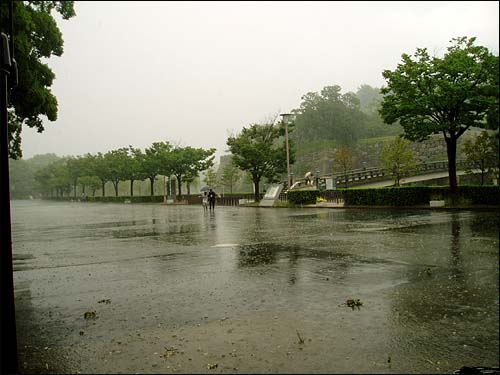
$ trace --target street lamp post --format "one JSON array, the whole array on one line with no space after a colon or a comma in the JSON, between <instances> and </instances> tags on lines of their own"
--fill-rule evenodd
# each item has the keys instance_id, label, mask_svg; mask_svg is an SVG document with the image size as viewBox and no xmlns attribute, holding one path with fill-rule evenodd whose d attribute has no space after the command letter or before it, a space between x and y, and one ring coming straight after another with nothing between
<instances>
[{"instance_id":1,"label":"street lamp post","mask_svg":"<svg viewBox=\"0 0 500 375\"><path fill-rule=\"evenodd\" d=\"M282 122L285 126L285 137L286 149L287 169L287 180L288 188L290 188L292 184L291 179L290 162L289 155L289 151L288 130L288 125L290 118L292 115L289 113L284 113L280 115L282 118Z\"/></svg>"},{"instance_id":2,"label":"street lamp post","mask_svg":"<svg viewBox=\"0 0 500 375\"><path fill-rule=\"evenodd\" d=\"M166 177L164 174L164 179L163 183L164 181L163 185L165 186L163 186L164 190L163 202L164 204L167 203L166 190Z\"/></svg>"}]
</instances>

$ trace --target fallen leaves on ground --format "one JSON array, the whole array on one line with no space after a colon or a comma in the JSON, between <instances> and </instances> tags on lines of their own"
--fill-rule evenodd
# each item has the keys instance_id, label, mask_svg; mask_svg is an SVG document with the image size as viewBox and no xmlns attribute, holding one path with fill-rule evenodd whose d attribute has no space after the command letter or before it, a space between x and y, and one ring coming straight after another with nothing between
<instances>
[{"instance_id":1,"label":"fallen leaves on ground","mask_svg":"<svg viewBox=\"0 0 500 375\"><path fill-rule=\"evenodd\" d=\"M97 317L95 309L94 311L88 311L84 313L84 319L96 319Z\"/></svg>"}]
</instances>

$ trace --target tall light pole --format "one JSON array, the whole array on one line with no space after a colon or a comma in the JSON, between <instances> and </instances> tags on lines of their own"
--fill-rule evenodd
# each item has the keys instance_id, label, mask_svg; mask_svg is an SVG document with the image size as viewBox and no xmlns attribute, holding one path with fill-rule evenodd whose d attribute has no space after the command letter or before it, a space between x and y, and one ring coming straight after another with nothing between
<instances>
[{"instance_id":1,"label":"tall light pole","mask_svg":"<svg viewBox=\"0 0 500 375\"><path fill-rule=\"evenodd\" d=\"M164 176L164 183L163 186L164 184L163 188L164 186L163 203L165 204L167 203L166 190L166 177L164 174L163 178Z\"/></svg>"},{"instance_id":2,"label":"tall light pole","mask_svg":"<svg viewBox=\"0 0 500 375\"><path fill-rule=\"evenodd\" d=\"M285 137L286 149L287 169L287 179L288 189L290 188L292 184L291 179L291 174L289 156L289 151L288 130L288 124L292 114L288 113L284 113L280 115L282 118L282 122L285 126Z\"/></svg>"}]
</instances>

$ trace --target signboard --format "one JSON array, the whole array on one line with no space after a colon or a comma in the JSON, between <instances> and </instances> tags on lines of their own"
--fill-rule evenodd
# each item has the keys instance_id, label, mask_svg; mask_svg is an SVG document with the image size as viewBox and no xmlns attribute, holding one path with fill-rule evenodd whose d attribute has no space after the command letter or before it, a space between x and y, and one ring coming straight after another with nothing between
<instances>
[{"instance_id":1,"label":"signboard","mask_svg":"<svg viewBox=\"0 0 500 375\"><path fill-rule=\"evenodd\" d=\"M277 185L271 185L268 189L262 200L261 200L259 205L269 207L273 206L275 202L279 199L279 196L283 188L283 184L279 184Z\"/></svg>"},{"instance_id":2,"label":"signboard","mask_svg":"<svg viewBox=\"0 0 500 375\"><path fill-rule=\"evenodd\" d=\"M333 182L333 178L326 178L326 190L333 190L334 186Z\"/></svg>"},{"instance_id":3,"label":"signboard","mask_svg":"<svg viewBox=\"0 0 500 375\"><path fill-rule=\"evenodd\" d=\"M276 199L279 195L281 191L281 185L272 185L267 191L263 198L264 199Z\"/></svg>"}]
</instances>

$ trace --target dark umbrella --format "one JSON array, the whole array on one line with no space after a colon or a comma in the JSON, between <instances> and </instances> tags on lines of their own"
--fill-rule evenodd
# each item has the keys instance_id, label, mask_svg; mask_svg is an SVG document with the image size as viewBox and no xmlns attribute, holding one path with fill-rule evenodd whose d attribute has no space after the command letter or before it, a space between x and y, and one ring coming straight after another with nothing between
<instances>
[{"instance_id":1,"label":"dark umbrella","mask_svg":"<svg viewBox=\"0 0 500 375\"><path fill-rule=\"evenodd\" d=\"M201 192L208 191L211 189L213 190L214 188L211 186L206 186L208 185L204 186L200 189Z\"/></svg>"}]
</instances>

